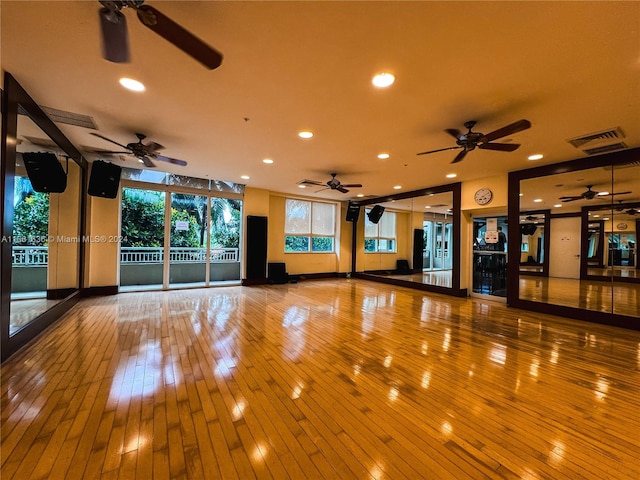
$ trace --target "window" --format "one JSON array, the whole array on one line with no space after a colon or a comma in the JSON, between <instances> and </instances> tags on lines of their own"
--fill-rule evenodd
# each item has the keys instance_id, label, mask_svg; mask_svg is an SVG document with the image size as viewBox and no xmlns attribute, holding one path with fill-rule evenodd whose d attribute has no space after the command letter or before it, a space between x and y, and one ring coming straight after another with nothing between
<instances>
[{"instance_id":1,"label":"window","mask_svg":"<svg viewBox=\"0 0 640 480\"><path fill-rule=\"evenodd\" d=\"M365 252L370 253L381 252L396 253L396 213L385 211L377 224L370 222L368 216L370 209L366 209L365 224Z\"/></svg>"},{"instance_id":2,"label":"window","mask_svg":"<svg viewBox=\"0 0 640 480\"><path fill-rule=\"evenodd\" d=\"M285 217L285 252L334 252L335 225L335 204L315 202L293 199L287 199Z\"/></svg>"}]
</instances>

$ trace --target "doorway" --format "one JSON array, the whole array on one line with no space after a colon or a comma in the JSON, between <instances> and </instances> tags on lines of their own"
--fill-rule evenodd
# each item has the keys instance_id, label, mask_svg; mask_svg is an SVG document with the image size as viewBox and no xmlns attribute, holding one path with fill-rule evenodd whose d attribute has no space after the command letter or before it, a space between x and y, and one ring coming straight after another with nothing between
<instances>
[{"instance_id":1,"label":"doorway","mask_svg":"<svg viewBox=\"0 0 640 480\"><path fill-rule=\"evenodd\" d=\"M506 298L507 292L507 238L508 232L506 216L498 216L494 217L479 217L473 219L472 260L472 295L477 296L484 296Z\"/></svg>"}]
</instances>

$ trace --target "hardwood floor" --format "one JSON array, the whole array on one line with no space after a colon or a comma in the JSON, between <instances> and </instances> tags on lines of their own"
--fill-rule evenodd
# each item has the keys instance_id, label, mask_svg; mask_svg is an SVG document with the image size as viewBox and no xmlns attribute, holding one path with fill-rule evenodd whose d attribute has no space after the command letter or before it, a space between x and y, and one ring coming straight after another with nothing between
<instances>
[{"instance_id":1,"label":"hardwood floor","mask_svg":"<svg viewBox=\"0 0 640 480\"><path fill-rule=\"evenodd\" d=\"M296 284L133 293L84 300L48 331L1 366L1 479L215 479L219 478L426 479L639 479L640 471L640 333L507 308L502 304L473 299L460 299L372 282L342 279L300 282Z\"/></svg>"}]
</instances>

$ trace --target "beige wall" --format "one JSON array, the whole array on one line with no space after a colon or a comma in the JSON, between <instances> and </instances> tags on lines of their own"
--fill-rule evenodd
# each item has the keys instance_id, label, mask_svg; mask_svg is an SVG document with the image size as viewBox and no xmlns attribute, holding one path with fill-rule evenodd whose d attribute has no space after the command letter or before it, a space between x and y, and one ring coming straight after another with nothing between
<instances>
[{"instance_id":1,"label":"beige wall","mask_svg":"<svg viewBox=\"0 0 640 480\"><path fill-rule=\"evenodd\" d=\"M67 186L63 193L57 193L49 195L49 232L50 240L48 244L48 257L49 267L47 271L47 288L53 290L79 287L78 269L79 261L79 242L83 240L79 238L81 181L81 169L74 161L68 161Z\"/></svg>"},{"instance_id":2,"label":"beige wall","mask_svg":"<svg viewBox=\"0 0 640 480\"><path fill-rule=\"evenodd\" d=\"M117 240L120 233L120 205L121 199L119 191L117 199L111 199L88 196L87 207L89 219L87 223L88 234L92 241L85 244L87 262L85 272L85 279L89 287L106 286L114 286L119 284L119 244Z\"/></svg>"}]
</instances>

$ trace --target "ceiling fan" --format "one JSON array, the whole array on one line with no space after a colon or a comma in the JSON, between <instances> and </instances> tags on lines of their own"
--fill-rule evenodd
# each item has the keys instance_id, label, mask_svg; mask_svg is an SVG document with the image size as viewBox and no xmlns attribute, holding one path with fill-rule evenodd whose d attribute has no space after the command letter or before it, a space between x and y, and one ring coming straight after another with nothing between
<instances>
[{"instance_id":1,"label":"ceiling fan","mask_svg":"<svg viewBox=\"0 0 640 480\"><path fill-rule=\"evenodd\" d=\"M205 43L190 32L153 7L144 4L144 0L98 0L103 6L99 11L103 53L104 58L115 63L126 63L130 61L128 35L125 15L120 11L127 7L135 9L141 23L204 65L208 69L213 70L221 65L223 57L221 53Z\"/></svg>"},{"instance_id":2,"label":"ceiling fan","mask_svg":"<svg viewBox=\"0 0 640 480\"><path fill-rule=\"evenodd\" d=\"M592 200L597 196L603 197L608 196L621 195L633 193L629 191L623 192L610 193L606 192L599 192L592 190L593 185L586 185L587 189L579 195L558 197L563 202L570 202L582 199Z\"/></svg>"},{"instance_id":3,"label":"ceiling fan","mask_svg":"<svg viewBox=\"0 0 640 480\"><path fill-rule=\"evenodd\" d=\"M138 142L133 142L126 145L121 144L100 134L93 132L89 133L121 147L125 150L123 151L107 151L97 150L93 153L106 154L129 154L136 157L149 168L157 167L152 160L164 161L175 165L184 166L188 165L186 161L159 155L157 151L164 149L163 145L153 142L144 145L142 142L146 137L146 135L139 133L134 134L138 137Z\"/></svg>"},{"instance_id":4,"label":"ceiling fan","mask_svg":"<svg viewBox=\"0 0 640 480\"><path fill-rule=\"evenodd\" d=\"M486 134L471 131L476 124L476 121L468 121L463 125L469 130L465 134L456 129L446 129L445 131L455 138L457 146L422 152L418 153L417 155L429 154L447 150L458 149L462 149L451 163L457 163L464 159L467 153L476 148L499 151L511 152L517 149L521 145L508 143L490 143L490 142L527 129L531 127L531 123L527 120L523 119Z\"/></svg>"},{"instance_id":5,"label":"ceiling fan","mask_svg":"<svg viewBox=\"0 0 640 480\"><path fill-rule=\"evenodd\" d=\"M363 186L360 184L342 184L337 178L336 180L337 173L331 173L331 179L325 183L313 180L309 180L305 179L298 182L298 185L322 186L327 185L325 187L316 191L318 192L326 189L337 190L343 193L347 193L349 190L346 188L359 188Z\"/></svg>"}]
</instances>

